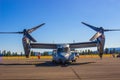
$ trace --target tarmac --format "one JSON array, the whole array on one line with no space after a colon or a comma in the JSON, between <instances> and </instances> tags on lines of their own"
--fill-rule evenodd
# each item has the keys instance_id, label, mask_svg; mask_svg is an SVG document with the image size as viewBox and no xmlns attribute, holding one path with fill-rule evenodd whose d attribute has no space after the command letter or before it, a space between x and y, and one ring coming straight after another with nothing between
<instances>
[{"instance_id":1,"label":"tarmac","mask_svg":"<svg viewBox=\"0 0 120 80\"><path fill-rule=\"evenodd\" d=\"M79 58L76 63L68 63L67 65L57 64L53 64L51 61L51 59L1 59L0 62L0 79L9 79L13 80L20 79L26 79L31 80L29 79L36 80L34 79L43 80L120 80L120 58L114 58L110 57L110 58L103 57L103 59L102 60L98 58Z\"/></svg>"}]
</instances>

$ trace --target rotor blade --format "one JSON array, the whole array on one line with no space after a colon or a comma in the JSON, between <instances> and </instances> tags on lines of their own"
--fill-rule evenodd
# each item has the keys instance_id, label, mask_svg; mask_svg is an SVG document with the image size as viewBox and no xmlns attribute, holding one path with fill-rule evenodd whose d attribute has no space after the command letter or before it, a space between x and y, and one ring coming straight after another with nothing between
<instances>
[{"instance_id":1,"label":"rotor blade","mask_svg":"<svg viewBox=\"0 0 120 80\"><path fill-rule=\"evenodd\" d=\"M30 39L31 41L36 42L36 40L28 33L27 32L26 37Z\"/></svg>"},{"instance_id":2,"label":"rotor blade","mask_svg":"<svg viewBox=\"0 0 120 80\"><path fill-rule=\"evenodd\" d=\"M103 34L98 32L89 40L92 41L96 39L102 35Z\"/></svg>"},{"instance_id":3,"label":"rotor blade","mask_svg":"<svg viewBox=\"0 0 120 80\"><path fill-rule=\"evenodd\" d=\"M34 31L40 27L46 24L44 23L41 24L37 26L27 30L28 33L30 33Z\"/></svg>"},{"instance_id":4,"label":"rotor blade","mask_svg":"<svg viewBox=\"0 0 120 80\"><path fill-rule=\"evenodd\" d=\"M80 22L83 24L87 26L96 31L99 31L99 28L88 24L84 22Z\"/></svg>"},{"instance_id":5,"label":"rotor blade","mask_svg":"<svg viewBox=\"0 0 120 80\"><path fill-rule=\"evenodd\" d=\"M0 34L23 34L23 32L0 32Z\"/></svg>"},{"instance_id":6,"label":"rotor blade","mask_svg":"<svg viewBox=\"0 0 120 80\"><path fill-rule=\"evenodd\" d=\"M120 31L120 29L104 29L104 31Z\"/></svg>"}]
</instances>

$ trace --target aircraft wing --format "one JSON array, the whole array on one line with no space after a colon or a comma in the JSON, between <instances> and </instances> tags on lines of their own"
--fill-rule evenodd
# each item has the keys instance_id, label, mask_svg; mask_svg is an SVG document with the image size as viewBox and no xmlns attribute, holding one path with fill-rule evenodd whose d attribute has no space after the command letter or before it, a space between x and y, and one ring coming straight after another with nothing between
<instances>
[{"instance_id":1,"label":"aircraft wing","mask_svg":"<svg viewBox=\"0 0 120 80\"><path fill-rule=\"evenodd\" d=\"M35 48L48 49L57 49L58 44L54 44L50 43L52 44L48 43L30 43L31 48ZM92 47L96 47L97 46L97 42L95 40L94 42L90 42L76 43L72 43L68 44L70 45L70 48L83 48Z\"/></svg>"},{"instance_id":2,"label":"aircraft wing","mask_svg":"<svg viewBox=\"0 0 120 80\"><path fill-rule=\"evenodd\" d=\"M57 48L57 44L53 44L43 43L30 43L31 48L35 48L48 49L56 49Z\"/></svg>"},{"instance_id":3,"label":"aircraft wing","mask_svg":"<svg viewBox=\"0 0 120 80\"><path fill-rule=\"evenodd\" d=\"M70 45L70 48L83 48L92 47L96 47L97 46L97 42L95 41L93 42L89 42L77 43L72 43L68 44Z\"/></svg>"}]
</instances>

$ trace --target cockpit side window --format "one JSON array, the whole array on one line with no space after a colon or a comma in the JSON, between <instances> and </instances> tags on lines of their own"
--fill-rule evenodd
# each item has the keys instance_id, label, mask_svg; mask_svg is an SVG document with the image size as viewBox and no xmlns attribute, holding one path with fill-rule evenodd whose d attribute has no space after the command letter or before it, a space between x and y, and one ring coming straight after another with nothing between
<instances>
[{"instance_id":1,"label":"cockpit side window","mask_svg":"<svg viewBox=\"0 0 120 80\"><path fill-rule=\"evenodd\" d=\"M68 47L65 47L64 49L64 53L65 51L67 54L68 50Z\"/></svg>"},{"instance_id":2,"label":"cockpit side window","mask_svg":"<svg viewBox=\"0 0 120 80\"><path fill-rule=\"evenodd\" d=\"M62 48L58 48L57 50L58 54L59 52L63 52L63 49Z\"/></svg>"}]
</instances>

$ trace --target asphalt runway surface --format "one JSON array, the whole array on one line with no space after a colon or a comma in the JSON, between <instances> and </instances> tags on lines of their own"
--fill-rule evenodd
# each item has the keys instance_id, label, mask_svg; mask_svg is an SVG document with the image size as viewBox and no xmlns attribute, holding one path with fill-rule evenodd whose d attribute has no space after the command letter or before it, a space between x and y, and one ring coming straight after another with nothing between
<instances>
[{"instance_id":1,"label":"asphalt runway surface","mask_svg":"<svg viewBox=\"0 0 120 80\"><path fill-rule=\"evenodd\" d=\"M79 58L77 62L75 63L70 63L66 65L57 65L52 63L51 60L52 59L39 59L41 60L35 59L26 59L22 60L18 59L10 59L0 60L0 79L12 79L10 80L17 79L31 79L36 80L34 79L45 80L120 80L120 58L103 58L102 60L98 58Z\"/></svg>"}]
</instances>

